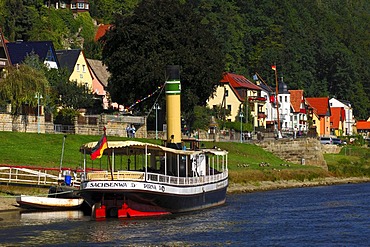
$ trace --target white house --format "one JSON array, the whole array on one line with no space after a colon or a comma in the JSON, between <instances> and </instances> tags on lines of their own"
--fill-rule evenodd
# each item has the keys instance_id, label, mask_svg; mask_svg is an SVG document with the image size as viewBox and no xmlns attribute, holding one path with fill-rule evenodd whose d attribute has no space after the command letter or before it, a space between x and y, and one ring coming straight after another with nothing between
<instances>
[{"instance_id":1,"label":"white house","mask_svg":"<svg viewBox=\"0 0 370 247\"><path fill-rule=\"evenodd\" d=\"M331 98L329 101L330 107L339 107L337 108L343 107L345 111L344 127L344 131L343 135L352 135L353 133L353 125L355 124L355 120L353 114L353 110L351 105L350 102L342 100L338 100L334 98Z\"/></svg>"}]
</instances>

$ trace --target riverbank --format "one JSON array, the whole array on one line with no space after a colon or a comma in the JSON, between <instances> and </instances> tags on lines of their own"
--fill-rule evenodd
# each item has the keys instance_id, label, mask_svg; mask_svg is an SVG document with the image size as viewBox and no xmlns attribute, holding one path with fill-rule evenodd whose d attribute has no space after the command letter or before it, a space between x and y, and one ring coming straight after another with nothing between
<instances>
[{"instance_id":1,"label":"riverbank","mask_svg":"<svg viewBox=\"0 0 370 247\"><path fill-rule=\"evenodd\" d=\"M240 184L230 183L228 189L228 194L243 193L249 193L261 191L275 190L280 189L297 188L319 186L325 186L341 184L362 183L366 183L370 182L370 177L354 177L346 178L328 177L326 178L322 178L309 181L296 181L292 180L286 181L258 181L245 184ZM8 186L0 186L0 192L6 192L0 195L0 211L15 210L21 210L17 205L15 196L7 195L11 189L13 194L20 194L21 189L17 188L18 189L10 188L10 190ZM47 190L45 189L40 189L36 191L39 195L42 192L43 195ZM33 189L32 194L36 194Z\"/></svg>"},{"instance_id":2,"label":"riverbank","mask_svg":"<svg viewBox=\"0 0 370 247\"><path fill-rule=\"evenodd\" d=\"M256 181L251 183L241 184L230 183L228 189L228 193L232 194L235 193L248 193L262 191L281 189L296 188L308 187L321 186L325 186L341 184L360 183L366 183L370 182L370 177L353 177L345 178L329 177L325 177L327 178L322 178L304 181L287 180L275 181L276 182L270 181Z\"/></svg>"}]
</instances>

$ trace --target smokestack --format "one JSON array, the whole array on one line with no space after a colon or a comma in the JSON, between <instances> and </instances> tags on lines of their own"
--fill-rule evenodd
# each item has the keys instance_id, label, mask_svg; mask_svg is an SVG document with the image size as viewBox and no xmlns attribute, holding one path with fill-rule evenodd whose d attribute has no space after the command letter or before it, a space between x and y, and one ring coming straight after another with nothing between
<instances>
[{"instance_id":1,"label":"smokestack","mask_svg":"<svg viewBox=\"0 0 370 247\"><path fill-rule=\"evenodd\" d=\"M166 69L166 76L167 78L165 86L166 96L166 101L167 123L167 146L175 147L181 149L181 94L180 71L180 65L168 65Z\"/></svg>"}]
</instances>

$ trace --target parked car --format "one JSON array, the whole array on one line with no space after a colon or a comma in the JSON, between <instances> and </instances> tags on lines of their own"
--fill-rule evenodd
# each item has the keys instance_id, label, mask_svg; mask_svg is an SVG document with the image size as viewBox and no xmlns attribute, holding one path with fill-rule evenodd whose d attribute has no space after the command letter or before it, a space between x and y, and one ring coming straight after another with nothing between
<instances>
[{"instance_id":1,"label":"parked car","mask_svg":"<svg viewBox=\"0 0 370 247\"><path fill-rule=\"evenodd\" d=\"M331 137L320 137L320 143L323 144L333 144L333 141Z\"/></svg>"},{"instance_id":2,"label":"parked car","mask_svg":"<svg viewBox=\"0 0 370 247\"><path fill-rule=\"evenodd\" d=\"M332 138L332 144L339 145L343 145L343 143L341 139L337 138Z\"/></svg>"}]
</instances>

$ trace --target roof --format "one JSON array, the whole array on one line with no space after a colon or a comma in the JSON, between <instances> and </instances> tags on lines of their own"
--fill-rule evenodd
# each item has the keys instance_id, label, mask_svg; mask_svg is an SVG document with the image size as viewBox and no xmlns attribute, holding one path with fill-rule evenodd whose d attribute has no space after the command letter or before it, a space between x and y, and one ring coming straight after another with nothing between
<instances>
[{"instance_id":1,"label":"roof","mask_svg":"<svg viewBox=\"0 0 370 247\"><path fill-rule=\"evenodd\" d=\"M303 90L289 90L290 94L290 100L292 108L294 112L300 112L301 105L303 98Z\"/></svg>"},{"instance_id":2,"label":"roof","mask_svg":"<svg viewBox=\"0 0 370 247\"><path fill-rule=\"evenodd\" d=\"M118 153L122 155L129 154L128 150L135 150L136 155L139 152L144 153L150 150L154 150L173 153L178 154L187 155L191 155L203 153L210 153L216 155L226 155L228 151L213 149L205 149L194 151L184 150L180 150L174 149L159 145L154 144L135 141L108 141L107 145L109 149L113 149L117 155ZM80 150L83 154L85 150L87 154L90 154L92 149L96 146L98 142L90 142L85 144L80 147Z\"/></svg>"},{"instance_id":3,"label":"roof","mask_svg":"<svg viewBox=\"0 0 370 247\"><path fill-rule=\"evenodd\" d=\"M8 50L11 62L13 65L22 63L27 56L33 53L37 55L42 62L47 61L52 61L56 62L59 68L58 61L52 41L33 41L25 42L21 41L19 42L10 42L6 43Z\"/></svg>"},{"instance_id":4,"label":"roof","mask_svg":"<svg viewBox=\"0 0 370 247\"><path fill-rule=\"evenodd\" d=\"M93 73L104 87L107 87L110 74L107 69L107 67L101 62L103 61L91 59L87 59L87 61Z\"/></svg>"},{"instance_id":5,"label":"roof","mask_svg":"<svg viewBox=\"0 0 370 247\"><path fill-rule=\"evenodd\" d=\"M61 68L67 68L67 69L69 72L69 74L72 74L73 71L79 56L82 50L80 49L73 49L69 50L57 50L56 52L59 62Z\"/></svg>"},{"instance_id":6,"label":"roof","mask_svg":"<svg viewBox=\"0 0 370 247\"><path fill-rule=\"evenodd\" d=\"M329 98L327 97L319 97L317 98L305 98L306 101L309 105L310 106L315 109L315 113L319 116L329 116L331 115L329 102Z\"/></svg>"},{"instance_id":7,"label":"roof","mask_svg":"<svg viewBox=\"0 0 370 247\"><path fill-rule=\"evenodd\" d=\"M331 114L330 121L332 124L331 123L331 128L336 129L340 128L339 127L339 123L343 121L345 118L345 111L343 107L331 107Z\"/></svg>"},{"instance_id":8,"label":"roof","mask_svg":"<svg viewBox=\"0 0 370 247\"><path fill-rule=\"evenodd\" d=\"M112 25L110 24L100 24L98 27L98 29L95 35L95 36L94 40L97 41L102 37L103 37L108 30L109 30Z\"/></svg>"},{"instance_id":9,"label":"roof","mask_svg":"<svg viewBox=\"0 0 370 247\"><path fill-rule=\"evenodd\" d=\"M257 90L261 91L261 88L250 81L244 77L244 76L231 73L224 73L223 78L220 82L223 83L228 83L234 88L245 88L251 90Z\"/></svg>"},{"instance_id":10,"label":"roof","mask_svg":"<svg viewBox=\"0 0 370 247\"><path fill-rule=\"evenodd\" d=\"M362 120L358 120L356 124L357 131L358 130L370 130L370 121Z\"/></svg>"}]
</instances>

